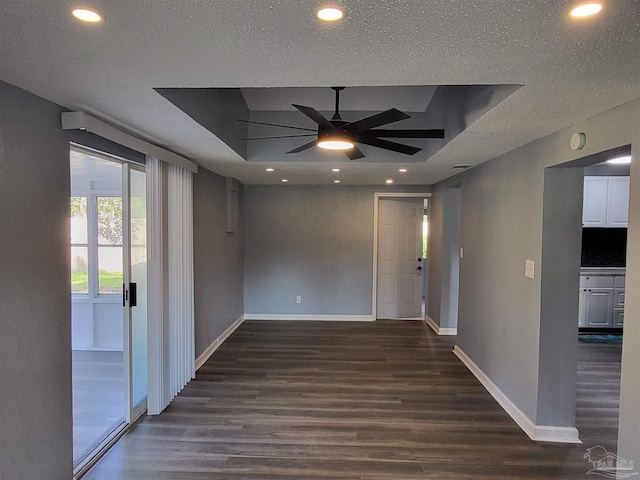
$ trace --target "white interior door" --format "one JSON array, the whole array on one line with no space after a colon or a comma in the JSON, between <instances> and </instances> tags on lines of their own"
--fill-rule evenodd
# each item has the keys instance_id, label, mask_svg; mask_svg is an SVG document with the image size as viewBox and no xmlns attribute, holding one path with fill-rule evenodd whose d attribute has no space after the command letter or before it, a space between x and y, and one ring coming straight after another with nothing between
<instances>
[{"instance_id":1,"label":"white interior door","mask_svg":"<svg viewBox=\"0 0 640 480\"><path fill-rule=\"evenodd\" d=\"M386 199L379 199L377 279L377 319L406 318L420 318L422 306L422 285L424 262L422 258L422 237L424 202L423 198L402 198Z\"/></svg>"}]
</instances>

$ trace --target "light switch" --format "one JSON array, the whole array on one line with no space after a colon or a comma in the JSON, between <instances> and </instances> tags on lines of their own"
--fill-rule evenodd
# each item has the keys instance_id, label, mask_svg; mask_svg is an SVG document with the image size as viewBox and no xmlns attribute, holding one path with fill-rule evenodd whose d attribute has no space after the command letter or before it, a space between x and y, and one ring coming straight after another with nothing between
<instances>
[{"instance_id":1,"label":"light switch","mask_svg":"<svg viewBox=\"0 0 640 480\"><path fill-rule=\"evenodd\" d=\"M534 274L535 266L534 261L527 259L526 258L525 267L525 276L529 278L534 279Z\"/></svg>"},{"instance_id":2,"label":"light switch","mask_svg":"<svg viewBox=\"0 0 640 480\"><path fill-rule=\"evenodd\" d=\"M460 251L460 259L462 259L464 255L463 249L461 246Z\"/></svg>"}]
</instances>

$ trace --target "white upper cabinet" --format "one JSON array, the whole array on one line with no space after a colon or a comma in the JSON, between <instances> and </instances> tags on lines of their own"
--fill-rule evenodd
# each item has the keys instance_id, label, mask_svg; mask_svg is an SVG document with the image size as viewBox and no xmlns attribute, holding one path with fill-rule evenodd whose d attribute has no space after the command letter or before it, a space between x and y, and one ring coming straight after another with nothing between
<instances>
[{"instance_id":1,"label":"white upper cabinet","mask_svg":"<svg viewBox=\"0 0 640 480\"><path fill-rule=\"evenodd\" d=\"M584 176L584 183L583 214L583 227L628 227L629 182L629 176Z\"/></svg>"},{"instance_id":2,"label":"white upper cabinet","mask_svg":"<svg viewBox=\"0 0 640 480\"><path fill-rule=\"evenodd\" d=\"M583 226L588 227L606 227L608 204L607 200L608 190L608 181L609 177L605 176L584 176L584 183L583 212Z\"/></svg>"},{"instance_id":3,"label":"white upper cabinet","mask_svg":"<svg viewBox=\"0 0 640 480\"><path fill-rule=\"evenodd\" d=\"M630 181L630 177L609 177L607 215L607 226L612 227L627 227L628 223L629 193Z\"/></svg>"}]
</instances>

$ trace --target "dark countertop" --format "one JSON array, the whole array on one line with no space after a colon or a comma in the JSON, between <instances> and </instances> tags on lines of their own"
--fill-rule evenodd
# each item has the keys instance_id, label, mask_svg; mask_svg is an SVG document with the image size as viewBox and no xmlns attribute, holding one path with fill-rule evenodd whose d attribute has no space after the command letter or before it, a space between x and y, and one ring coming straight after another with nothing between
<instances>
[{"instance_id":1,"label":"dark countertop","mask_svg":"<svg viewBox=\"0 0 640 480\"><path fill-rule=\"evenodd\" d=\"M582 267L580 272L582 276L590 275L591 276L599 276L622 275L626 275L626 267Z\"/></svg>"}]
</instances>

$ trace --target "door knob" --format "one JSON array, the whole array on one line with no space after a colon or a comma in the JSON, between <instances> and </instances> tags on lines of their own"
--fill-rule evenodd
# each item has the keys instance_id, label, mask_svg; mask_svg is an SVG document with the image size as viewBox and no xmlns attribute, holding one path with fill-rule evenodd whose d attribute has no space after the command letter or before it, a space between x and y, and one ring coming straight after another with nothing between
<instances>
[{"instance_id":1,"label":"door knob","mask_svg":"<svg viewBox=\"0 0 640 480\"><path fill-rule=\"evenodd\" d=\"M422 262L422 258L420 256L417 260L418 262Z\"/></svg>"},{"instance_id":2,"label":"door knob","mask_svg":"<svg viewBox=\"0 0 640 480\"><path fill-rule=\"evenodd\" d=\"M419 266L415 269L418 270L422 270L422 266Z\"/></svg>"}]
</instances>

